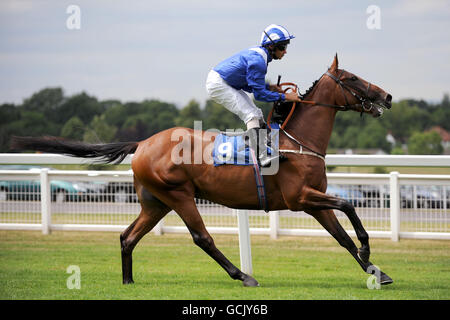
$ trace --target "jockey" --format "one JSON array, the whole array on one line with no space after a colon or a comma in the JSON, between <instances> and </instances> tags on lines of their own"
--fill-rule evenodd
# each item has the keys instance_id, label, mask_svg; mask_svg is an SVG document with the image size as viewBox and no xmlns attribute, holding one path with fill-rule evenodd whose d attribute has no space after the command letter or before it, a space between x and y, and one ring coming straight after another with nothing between
<instances>
[{"instance_id":1,"label":"jockey","mask_svg":"<svg viewBox=\"0 0 450 320\"><path fill-rule=\"evenodd\" d=\"M267 155L267 139L259 141L259 129L267 130L262 111L254 103L246 92L253 93L255 100L270 102L281 101L301 101L295 92L284 93L280 86L265 84L268 63L274 60L282 59L286 53L287 46L293 37L283 26L271 24L262 32L260 46L250 48L242 51L221 62L209 72L206 83L206 87L209 97L237 115L246 124L249 136L256 136L256 148L252 147L256 152L260 163L263 167L268 166L273 159Z\"/></svg>"}]
</instances>

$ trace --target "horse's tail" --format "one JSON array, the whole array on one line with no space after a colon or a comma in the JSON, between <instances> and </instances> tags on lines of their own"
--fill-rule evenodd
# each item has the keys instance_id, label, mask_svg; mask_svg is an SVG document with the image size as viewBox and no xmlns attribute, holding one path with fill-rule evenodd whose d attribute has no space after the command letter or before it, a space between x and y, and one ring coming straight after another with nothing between
<instances>
[{"instance_id":1,"label":"horse's tail","mask_svg":"<svg viewBox=\"0 0 450 320\"><path fill-rule=\"evenodd\" d=\"M47 136L43 137L25 137L13 136L11 140L11 144L10 146L12 150L29 150L60 154L85 158L98 158L95 162L110 163L118 164L123 161L128 154L135 152L138 146L139 142L123 142L99 144L92 144L75 141L71 141L56 137Z\"/></svg>"}]
</instances>

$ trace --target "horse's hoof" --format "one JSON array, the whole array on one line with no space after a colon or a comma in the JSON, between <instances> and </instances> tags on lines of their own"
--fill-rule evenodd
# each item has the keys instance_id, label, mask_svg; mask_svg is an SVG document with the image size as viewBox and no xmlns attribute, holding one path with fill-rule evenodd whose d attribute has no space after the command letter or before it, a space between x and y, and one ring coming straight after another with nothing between
<instances>
[{"instance_id":1,"label":"horse's hoof","mask_svg":"<svg viewBox=\"0 0 450 320\"><path fill-rule=\"evenodd\" d=\"M258 287L259 285L259 284L253 277L249 276L247 276L246 279L243 280L243 286L248 287Z\"/></svg>"},{"instance_id":2,"label":"horse's hoof","mask_svg":"<svg viewBox=\"0 0 450 320\"><path fill-rule=\"evenodd\" d=\"M388 275L383 272L376 266L372 264L367 268L366 273L373 275L375 275L377 283L383 285L387 285L393 283L393 281Z\"/></svg>"},{"instance_id":3,"label":"horse's hoof","mask_svg":"<svg viewBox=\"0 0 450 320\"><path fill-rule=\"evenodd\" d=\"M383 285L387 285L393 283L393 279L392 279L387 275L383 272L381 272L380 277L380 284Z\"/></svg>"},{"instance_id":4,"label":"horse's hoof","mask_svg":"<svg viewBox=\"0 0 450 320\"><path fill-rule=\"evenodd\" d=\"M125 279L127 280L123 280L123 284L125 285L126 284L134 284L134 281L131 279Z\"/></svg>"}]
</instances>

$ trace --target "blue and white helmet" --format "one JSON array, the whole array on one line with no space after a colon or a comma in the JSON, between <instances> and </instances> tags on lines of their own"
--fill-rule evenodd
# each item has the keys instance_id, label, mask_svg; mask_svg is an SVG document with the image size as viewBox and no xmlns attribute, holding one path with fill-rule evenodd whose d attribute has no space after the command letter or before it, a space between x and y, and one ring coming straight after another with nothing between
<instances>
[{"instance_id":1,"label":"blue and white helmet","mask_svg":"<svg viewBox=\"0 0 450 320\"><path fill-rule=\"evenodd\" d=\"M261 41L261 46L264 46L280 42L290 41L288 40L295 38L295 36L289 34L289 32L283 26L274 24L272 24L265 28L266 29L262 32Z\"/></svg>"}]
</instances>

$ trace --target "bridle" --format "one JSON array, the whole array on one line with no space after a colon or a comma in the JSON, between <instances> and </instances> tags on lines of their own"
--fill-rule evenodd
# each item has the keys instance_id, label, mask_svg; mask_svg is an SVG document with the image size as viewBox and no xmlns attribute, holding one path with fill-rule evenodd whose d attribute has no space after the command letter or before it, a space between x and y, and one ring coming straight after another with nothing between
<instances>
[{"instance_id":1,"label":"bridle","mask_svg":"<svg viewBox=\"0 0 450 320\"><path fill-rule=\"evenodd\" d=\"M356 110L361 106L361 117L364 111L369 112L373 109L374 105L372 101L368 97L371 85L370 81L363 96L354 91L355 90L342 81L341 77L345 71L343 68L337 77L332 74L328 70L323 74L319 80L320 81L325 74L335 81L340 88L345 100L345 105L340 105L321 103L319 102L302 100L300 103L310 104L311 106L318 105L328 107L335 108L341 111ZM296 102L293 102L293 105L286 119L280 127L280 130L290 139L299 145L299 150L279 150L279 152L305 154L315 156L325 161L325 155L316 151L302 143L294 136L286 131L284 128L295 110ZM350 105L345 90L347 91L358 100L358 103ZM290 83L284 83L279 86L287 85L292 86L298 91L297 85ZM266 122L270 125L270 120L273 112L273 108ZM288 88L283 91L287 93L287 90L293 88Z\"/></svg>"},{"instance_id":2,"label":"bridle","mask_svg":"<svg viewBox=\"0 0 450 320\"><path fill-rule=\"evenodd\" d=\"M371 83L369 82L366 90L364 96L362 96L355 92L353 88L344 83L341 79L341 75L346 71L342 69L340 73L337 77L330 73L329 70L324 74L328 76L334 80L339 86L344 97L346 103L344 106L340 105L331 105L320 103L316 103L319 105L334 107L339 109L343 111L351 110L355 110L357 107L361 106L361 116L364 111L369 112L373 109L374 105L370 100L368 96L370 91ZM351 105L349 103L347 97L344 90L346 90L353 96L357 99L359 103Z\"/></svg>"},{"instance_id":3,"label":"bridle","mask_svg":"<svg viewBox=\"0 0 450 320\"><path fill-rule=\"evenodd\" d=\"M303 100L299 103L308 104L312 106L317 105L334 108L341 111L356 110L361 106L361 116L365 110L365 112L369 112L374 108L374 104L369 98L369 94L371 83L369 82L366 90L363 96L354 91L354 88L352 88L346 84L341 80L341 76L346 71L343 68L337 77L335 76L327 70L319 79L319 82L325 74L335 81L340 88L343 96L345 100L345 105L341 105L329 104L313 101ZM290 86L283 91L285 92L292 90L298 92L298 86L294 83L283 83L277 85L282 86ZM284 121L281 127L283 129L292 116L296 106L296 102L293 102L292 107L288 115ZM350 105L348 101L347 95L345 94L345 90L347 91L358 100L358 103ZM273 108L268 116L267 123L270 123L273 111Z\"/></svg>"}]
</instances>

